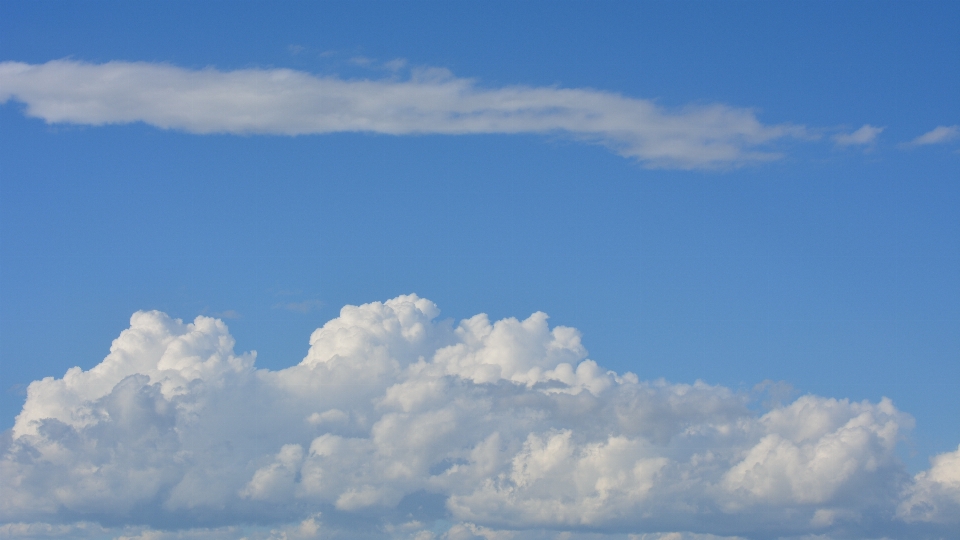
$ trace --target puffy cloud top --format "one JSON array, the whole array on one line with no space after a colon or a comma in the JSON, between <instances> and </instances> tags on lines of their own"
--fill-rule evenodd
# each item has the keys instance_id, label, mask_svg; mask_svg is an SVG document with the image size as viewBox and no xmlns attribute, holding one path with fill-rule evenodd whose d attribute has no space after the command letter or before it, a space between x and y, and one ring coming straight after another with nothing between
<instances>
[{"instance_id":1,"label":"puffy cloud top","mask_svg":"<svg viewBox=\"0 0 960 540\"><path fill-rule=\"evenodd\" d=\"M107 534L162 538L165 530L182 529L178 537L286 537L506 538L547 536L552 529L585 536L680 532L662 538L708 538L701 535L740 535L759 538L813 534L866 537L885 529L909 536L960 532L960 450L933 458L932 468L909 479L894 450L913 421L889 402L852 402L809 395L761 414L751 409L749 396L720 386L639 381L635 375L605 371L588 357L576 329L550 326L544 313L492 322L483 314L461 321L438 320L439 310L431 301L413 295L349 307L311 335L309 352L300 364L278 371L256 370L253 353L237 355L225 323L202 316L187 324L159 312L136 312L103 361L88 372L72 367L63 378L34 381L14 428L2 438L0 469L0 536L91 536Z\"/></svg>"}]
</instances>

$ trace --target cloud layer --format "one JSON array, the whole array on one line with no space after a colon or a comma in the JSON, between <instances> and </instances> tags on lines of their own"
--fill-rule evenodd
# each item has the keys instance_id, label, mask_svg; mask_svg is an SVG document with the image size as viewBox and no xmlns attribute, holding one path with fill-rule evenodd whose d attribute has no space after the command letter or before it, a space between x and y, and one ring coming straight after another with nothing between
<instances>
[{"instance_id":1,"label":"cloud layer","mask_svg":"<svg viewBox=\"0 0 960 540\"><path fill-rule=\"evenodd\" d=\"M546 538L561 530L587 537L680 531L674 538L708 538L701 533L762 538L810 534L835 534L850 538L884 535L956 534L960 528L960 450L934 458L931 469L909 479L893 450L913 421L885 399L875 404L807 395L761 414L751 409L749 396L719 386L639 381L635 375L610 373L589 359L576 329L550 326L544 313L492 322L483 314L458 322L439 320L435 304L413 295L343 309L340 315L312 334L308 353L301 363L280 371L256 370L253 353L237 355L224 322L203 316L187 324L159 312L137 312L101 363L87 372L73 367L61 379L49 378L30 384L26 404L0 446L0 536L93 536L103 529L166 539L164 530L187 529L179 538L255 537Z\"/></svg>"},{"instance_id":2,"label":"cloud layer","mask_svg":"<svg viewBox=\"0 0 960 540\"><path fill-rule=\"evenodd\" d=\"M159 127L197 133L268 134L293 135L344 132L371 132L397 135L418 134L564 133L578 139L604 144L619 153L653 167L690 168L722 167L779 158L768 145L785 137L803 135L802 127L762 124L751 110L719 104L690 106L670 111L650 101L597 90L518 86L485 89L469 79L457 78L442 69L414 69L408 79L346 80L284 69L250 69L225 72L213 69L191 70L170 65L139 62L114 62L95 64L61 60L35 65L16 62L0 62L0 104L12 99L25 103L27 114L49 122L98 125L142 122Z\"/></svg>"}]
</instances>

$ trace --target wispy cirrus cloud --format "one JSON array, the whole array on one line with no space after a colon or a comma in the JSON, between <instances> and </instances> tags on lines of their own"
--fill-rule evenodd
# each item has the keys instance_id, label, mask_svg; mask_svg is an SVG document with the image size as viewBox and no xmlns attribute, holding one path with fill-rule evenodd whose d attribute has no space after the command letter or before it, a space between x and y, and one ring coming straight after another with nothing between
<instances>
[{"instance_id":1,"label":"wispy cirrus cloud","mask_svg":"<svg viewBox=\"0 0 960 540\"><path fill-rule=\"evenodd\" d=\"M280 302L276 303L271 307L274 309L283 309L289 311L300 313L308 313L313 310L320 308L323 304L321 300L317 299L307 299L309 300L286 302Z\"/></svg>"},{"instance_id":2,"label":"wispy cirrus cloud","mask_svg":"<svg viewBox=\"0 0 960 540\"><path fill-rule=\"evenodd\" d=\"M166 64L118 61L99 64L60 60L35 65L16 62L0 62L0 102L15 100L26 104L26 114L49 122L97 125L142 122L164 129L176 129L198 134L213 133L297 135L345 132L365 132L389 134L473 134L562 133L581 140L603 144L623 156L634 159L649 167L692 169L724 167L773 160L781 156L771 145L784 138L805 136L804 127L786 124L770 125L759 122L753 110L721 104L695 105L669 110L652 101L594 89L517 86L486 88L471 79L459 78L442 69L413 69L408 79L348 80L286 69L194 70Z\"/></svg>"},{"instance_id":3,"label":"wispy cirrus cloud","mask_svg":"<svg viewBox=\"0 0 960 540\"><path fill-rule=\"evenodd\" d=\"M254 368L254 354L237 354L225 323L203 316L188 324L159 312L137 312L99 366L33 382L15 426L0 439L0 529L0 536L100 538L103 531L143 538L412 538L427 539L554 538L613 539L644 538L703 540L738 535L745 537L876 538L956 537L960 524L960 449L934 457L931 468L909 478L895 448L914 420L887 400L858 402L808 395L757 413L744 393L703 383L673 384L605 370L588 358L577 329L549 325L546 314L492 321L482 314L458 322L440 320L437 305L413 295L341 309L340 315L312 333L305 359L278 372Z\"/></svg>"},{"instance_id":4,"label":"wispy cirrus cloud","mask_svg":"<svg viewBox=\"0 0 960 540\"><path fill-rule=\"evenodd\" d=\"M930 131L919 136L904 145L906 146L919 146L939 144L945 143L957 139L960 135L960 125L953 125L949 126L939 126Z\"/></svg>"},{"instance_id":5,"label":"wispy cirrus cloud","mask_svg":"<svg viewBox=\"0 0 960 540\"><path fill-rule=\"evenodd\" d=\"M853 132L836 134L832 138L836 145L841 147L850 146L865 146L873 144L879 135L884 131L885 127L879 127L866 124L860 128Z\"/></svg>"}]
</instances>

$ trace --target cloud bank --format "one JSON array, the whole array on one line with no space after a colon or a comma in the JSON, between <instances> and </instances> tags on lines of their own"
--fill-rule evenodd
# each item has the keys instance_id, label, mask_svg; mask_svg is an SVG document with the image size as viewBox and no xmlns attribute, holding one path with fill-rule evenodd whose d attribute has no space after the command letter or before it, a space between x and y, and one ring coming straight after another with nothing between
<instances>
[{"instance_id":1,"label":"cloud bank","mask_svg":"<svg viewBox=\"0 0 960 540\"><path fill-rule=\"evenodd\" d=\"M780 139L805 133L799 126L762 124L751 110L719 104L690 106L670 111L650 101L597 90L518 86L485 89L470 79L458 78L441 69L414 69L408 79L347 80L284 69L249 69L225 72L213 69L191 70L170 65L139 62L113 62L94 64L62 60L35 65L16 62L0 62L0 104L13 99L26 104L26 114L49 122L97 125L142 122L164 129L176 129L198 134L213 133L298 135L344 132L364 132L390 134L479 134L558 133L606 145L624 157L633 158L647 166L689 169L733 166L781 157L770 145Z\"/></svg>"},{"instance_id":2,"label":"cloud bank","mask_svg":"<svg viewBox=\"0 0 960 540\"><path fill-rule=\"evenodd\" d=\"M237 354L225 323L205 316L187 324L156 311L135 313L102 362L87 372L74 367L61 377L31 382L22 412L0 443L0 537L100 537L101 533L132 538L446 538L553 538L561 531L583 538L702 539L736 535L753 538L822 534L851 538L944 535L960 533L960 450L933 458L931 468L910 479L894 450L913 422L887 399L872 404L807 395L761 414L750 407L750 396L720 386L640 381L635 374L606 371L588 357L575 328L549 326L544 313L492 322L483 313L458 323L441 319L433 302L412 295L342 309L339 317L313 332L305 359L279 372L254 368L255 353Z\"/></svg>"}]
</instances>

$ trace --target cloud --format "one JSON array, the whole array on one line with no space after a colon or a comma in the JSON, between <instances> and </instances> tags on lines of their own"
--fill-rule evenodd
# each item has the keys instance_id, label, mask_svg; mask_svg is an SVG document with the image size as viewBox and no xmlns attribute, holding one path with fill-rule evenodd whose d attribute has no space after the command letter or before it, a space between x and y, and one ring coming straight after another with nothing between
<instances>
[{"instance_id":1,"label":"cloud","mask_svg":"<svg viewBox=\"0 0 960 540\"><path fill-rule=\"evenodd\" d=\"M409 79L349 80L284 69L249 69L225 72L214 69L191 70L170 65L141 62L113 62L94 64L61 60L34 65L16 62L0 62L0 104L12 99L26 104L26 114L49 122L97 125L142 122L164 129L175 129L197 134L214 133L295 135L343 132L364 132L390 134L472 134L563 133L580 140L604 144L621 155L637 160L647 166L689 169L733 166L776 159L781 156L769 146L784 137L805 136L801 126L762 124L751 110L721 104L693 105L671 111L651 101L598 90L518 86L486 89L470 79L456 78L444 69L413 69Z\"/></svg>"},{"instance_id":2,"label":"cloud","mask_svg":"<svg viewBox=\"0 0 960 540\"><path fill-rule=\"evenodd\" d=\"M0 535L76 537L94 525L134 538L307 538L317 536L351 538L554 538L559 531L571 538L636 538L689 539L823 535L862 538L877 530L907 538L921 531L956 535L960 451L935 457L931 468L910 479L895 454L896 444L912 428L912 419L887 400L859 402L807 395L759 414L749 395L706 383L676 384L606 371L590 358L576 329L549 325L546 314L492 321L482 314L457 322L441 319L433 302L411 295L342 309L339 316L313 332L303 361L280 371L255 369L255 353L235 354L234 341L223 321L202 316L187 324L156 311L135 313L102 362L87 372L73 367L62 377L33 381L14 426L0 442Z\"/></svg>"},{"instance_id":3,"label":"cloud","mask_svg":"<svg viewBox=\"0 0 960 540\"><path fill-rule=\"evenodd\" d=\"M916 475L913 484L908 487L906 498L898 509L898 516L907 521L932 521L946 523L960 524L960 445L956 451L941 454L932 458L932 468Z\"/></svg>"},{"instance_id":4,"label":"cloud","mask_svg":"<svg viewBox=\"0 0 960 540\"><path fill-rule=\"evenodd\" d=\"M833 140L837 146L860 146L873 144L878 136L885 128L866 124L852 133L838 134L833 136Z\"/></svg>"},{"instance_id":5,"label":"cloud","mask_svg":"<svg viewBox=\"0 0 960 540\"><path fill-rule=\"evenodd\" d=\"M324 527L318 514L298 522L272 527L253 526L241 527L213 527L172 530L159 530L142 526L106 527L84 522L68 525L55 525L47 523L18 523L0 526L0 538L34 539L47 538L138 540L253 540L309 540L323 538L351 538L344 530ZM627 534L576 533L548 531L514 531L493 529L470 523L459 523L445 526L437 531L424 529L424 523L415 520L388 527L384 529L391 537L415 540L745 540L741 537L721 536L682 532ZM824 540L821 536L804 538L803 540Z\"/></svg>"},{"instance_id":6,"label":"cloud","mask_svg":"<svg viewBox=\"0 0 960 540\"><path fill-rule=\"evenodd\" d=\"M960 125L954 125L950 126L939 126L924 134L919 136L905 145L907 146L919 146L946 143L960 136Z\"/></svg>"}]
</instances>

